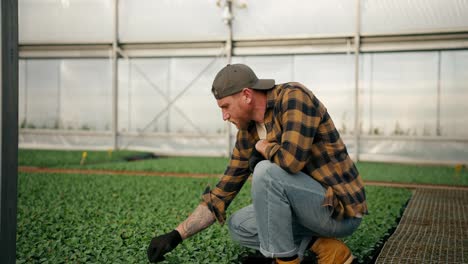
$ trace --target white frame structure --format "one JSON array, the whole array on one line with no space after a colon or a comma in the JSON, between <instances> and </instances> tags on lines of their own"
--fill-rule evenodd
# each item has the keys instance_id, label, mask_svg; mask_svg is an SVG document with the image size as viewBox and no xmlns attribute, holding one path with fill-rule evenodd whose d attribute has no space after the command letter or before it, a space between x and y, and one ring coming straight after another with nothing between
<instances>
[{"instance_id":1,"label":"white frame structure","mask_svg":"<svg viewBox=\"0 0 468 264\"><path fill-rule=\"evenodd\" d=\"M22 136L38 134L51 134L58 135L80 134L113 137L112 148L117 149L121 147L118 143L121 136L134 137L171 137L160 133L129 133L118 132L117 92L118 88L118 59L173 57L218 57L222 54L230 64L231 56L270 55L327 54L354 54L354 97L355 113L359 113L359 55L367 53L419 51L468 50L468 26L463 29L457 28L440 30L436 32L426 31L406 33L364 34L360 31L361 19L361 13L360 0L355 0L356 12L356 24L355 33L346 35L308 36L257 38L257 39L236 38L232 30L232 0L227 0L228 15L225 21L229 32L225 40L178 42L129 43L119 41L118 32L118 0L114 0L114 37L112 43L20 43L18 56L22 59L85 58L112 58L113 93L112 114L113 123L111 132L74 132L55 130L48 131L25 129L20 129L20 142ZM354 160L373 160L373 157L359 157L360 140L373 140L377 139L390 140L396 138L387 136L366 136L355 133L351 136L345 136L347 141L352 140L357 148ZM468 143L468 138L462 138L398 136L397 140L426 141L444 141ZM232 136L229 128L227 130L228 145L225 152L213 155L228 155L232 148ZM436 160L421 159L407 161L416 162L442 163ZM468 163L465 157L445 163ZM355 114L354 131L358 131L359 115ZM186 153L161 153L168 154L199 155L195 151ZM196 136L204 137L203 135L187 135L191 137ZM405 159L397 161L404 163Z\"/></svg>"}]
</instances>

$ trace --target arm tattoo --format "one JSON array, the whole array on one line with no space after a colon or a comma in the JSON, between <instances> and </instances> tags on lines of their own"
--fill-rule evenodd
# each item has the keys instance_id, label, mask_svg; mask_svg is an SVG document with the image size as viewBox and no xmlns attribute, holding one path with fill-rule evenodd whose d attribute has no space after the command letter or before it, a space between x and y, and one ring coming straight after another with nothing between
<instances>
[{"instance_id":1,"label":"arm tattoo","mask_svg":"<svg viewBox=\"0 0 468 264\"><path fill-rule=\"evenodd\" d=\"M185 239L203 230L208 227L215 222L215 219L211 212L206 205L200 204L189 217L175 229L181 234L182 239Z\"/></svg>"}]
</instances>

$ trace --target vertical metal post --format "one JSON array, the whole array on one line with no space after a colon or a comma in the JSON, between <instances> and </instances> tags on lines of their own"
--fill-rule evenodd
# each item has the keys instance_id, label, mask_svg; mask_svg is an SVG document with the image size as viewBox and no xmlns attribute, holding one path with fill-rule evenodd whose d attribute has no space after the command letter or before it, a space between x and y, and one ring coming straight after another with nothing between
<instances>
[{"instance_id":1,"label":"vertical metal post","mask_svg":"<svg viewBox=\"0 0 468 264\"><path fill-rule=\"evenodd\" d=\"M25 74L24 83L25 86L24 91L24 118L22 121L23 124L24 122L24 128L27 128L28 126L28 91L29 87L28 82L28 72L29 72L28 68L29 60L27 59L25 59L25 69L24 76Z\"/></svg>"},{"instance_id":2,"label":"vertical metal post","mask_svg":"<svg viewBox=\"0 0 468 264\"><path fill-rule=\"evenodd\" d=\"M226 0L227 16L226 18L225 16L225 22L228 28L228 34L226 42L226 52L227 64L231 64L232 60L232 45L233 33L232 22L233 18L232 7L232 0ZM229 157L231 154L232 149L231 136L231 124L228 122L226 122L227 138L227 156Z\"/></svg>"},{"instance_id":3,"label":"vertical metal post","mask_svg":"<svg viewBox=\"0 0 468 264\"><path fill-rule=\"evenodd\" d=\"M173 59L171 58L169 58L168 65L167 81L168 81L167 87L167 91L166 95L169 103L171 100L171 93L172 85L171 79L173 64ZM167 108L166 127L166 133L170 133L170 117L171 107L169 106L168 110Z\"/></svg>"},{"instance_id":4,"label":"vertical metal post","mask_svg":"<svg viewBox=\"0 0 468 264\"><path fill-rule=\"evenodd\" d=\"M440 99L441 93L441 61L442 63L441 51L438 51L438 64L437 83L437 104L436 123L436 136L441 136L440 116L441 114L441 97Z\"/></svg>"},{"instance_id":5,"label":"vertical metal post","mask_svg":"<svg viewBox=\"0 0 468 264\"><path fill-rule=\"evenodd\" d=\"M61 88L62 90L61 81L61 66L63 62L63 60L59 60L58 66L57 69L57 112L56 129L60 129L61 127Z\"/></svg>"},{"instance_id":6,"label":"vertical metal post","mask_svg":"<svg viewBox=\"0 0 468 264\"><path fill-rule=\"evenodd\" d=\"M291 56L291 78L289 79L294 80L295 80L295 72L296 68L295 67L296 56L297 55L293 54Z\"/></svg>"},{"instance_id":7,"label":"vertical metal post","mask_svg":"<svg viewBox=\"0 0 468 264\"><path fill-rule=\"evenodd\" d=\"M360 24L361 18L360 20L361 15L360 8L360 0L356 0L356 29L354 39L355 67L354 72L355 70L355 106L354 110L355 114L354 132L355 140L355 162L359 161L359 153L360 149L359 144L360 129L359 110L359 68L360 34Z\"/></svg>"},{"instance_id":8,"label":"vertical metal post","mask_svg":"<svg viewBox=\"0 0 468 264\"><path fill-rule=\"evenodd\" d=\"M113 145L113 149L116 150L119 148L118 143L118 0L114 0L114 13L113 17L114 27L114 33L112 49L112 127Z\"/></svg>"},{"instance_id":9,"label":"vertical metal post","mask_svg":"<svg viewBox=\"0 0 468 264\"><path fill-rule=\"evenodd\" d=\"M226 18L225 19L228 29L228 34L226 44L226 49L227 63L230 64L232 60L232 39L233 35L232 24L233 17L232 10L232 2L231 0L227 0L226 3L226 7L228 11L228 14Z\"/></svg>"},{"instance_id":10,"label":"vertical metal post","mask_svg":"<svg viewBox=\"0 0 468 264\"><path fill-rule=\"evenodd\" d=\"M1 92L0 96L1 112L1 141L0 164L1 168L0 181L0 263L5 264L13 264L16 260L17 194L18 170L17 166L18 160L18 0L2 0L0 6L0 28L1 41L0 70Z\"/></svg>"},{"instance_id":11,"label":"vertical metal post","mask_svg":"<svg viewBox=\"0 0 468 264\"><path fill-rule=\"evenodd\" d=\"M132 98L132 67L131 58L128 58L128 96L127 101L128 127L128 132L129 132L133 131L131 129L132 122L131 124L131 116L132 106L131 102Z\"/></svg>"},{"instance_id":12,"label":"vertical metal post","mask_svg":"<svg viewBox=\"0 0 468 264\"><path fill-rule=\"evenodd\" d=\"M374 134L373 119L373 61L374 55L372 52L370 55L370 75L369 94L369 111L370 129L370 133L368 134L372 135Z\"/></svg>"}]
</instances>

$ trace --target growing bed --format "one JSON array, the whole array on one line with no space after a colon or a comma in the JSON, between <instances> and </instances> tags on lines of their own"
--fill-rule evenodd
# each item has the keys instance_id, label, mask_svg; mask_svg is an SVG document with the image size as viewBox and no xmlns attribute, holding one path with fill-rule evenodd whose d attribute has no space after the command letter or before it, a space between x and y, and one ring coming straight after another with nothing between
<instances>
[{"instance_id":1,"label":"growing bed","mask_svg":"<svg viewBox=\"0 0 468 264\"><path fill-rule=\"evenodd\" d=\"M61 174L35 173L19 173L19 183L17 249L17 263L146 263L146 248L152 236L170 231L188 216L200 201L200 195L207 184L216 185L217 178L196 179L192 178L155 177L123 175ZM358 231L345 240L361 263L370 261L390 230L395 227L404 207L412 192L405 189L400 189L368 186L366 190L370 214L365 217ZM252 251L241 247L230 240L227 227L216 224L203 232L187 240L168 255L166 263L237 263ZM170 158L142 161L134 163L120 162L115 153L111 157L106 153L102 153L101 165L97 161L83 167L102 166L108 168L131 166L148 169L152 165L154 170L159 171L163 168L168 171L183 172L188 166L198 173L219 173L219 164L227 160L222 158ZM49 162L44 161L51 158L43 153L33 160L42 162L42 167L64 167L77 166L75 157L71 165L65 161L66 153L54 158ZM229 208L228 214L250 203L250 182L248 182ZM29 164L37 166L28 156L30 151L20 150L20 164L24 166ZM212 163L202 163L204 159L212 160Z\"/></svg>"},{"instance_id":2,"label":"growing bed","mask_svg":"<svg viewBox=\"0 0 468 264\"><path fill-rule=\"evenodd\" d=\"M61 263L65 262L82 263L146 263L146 248L152 236L170 231L188 216L198 203L200 194L206 184L214 185L217 179L203 179L133 176L61 174L21 174L19 178L18 221L17 244L17 263ZM372 258L373 249L378 247L388 230L396 225L396 219L400 216L402 207L410 196L410 192L406 190L377 187L367 187L367 193L371 215L366 216L358 231L346 240L355 255L363 262ZM167 263L236 263L249 252L230 241L227 227L216 224L203 232L187 240L167 257ZM227 214L250 203L250 183L247 184L231 205Z\"/></svg>"},{"instance_id":3,"label":"growing bed","mask_svg":"<svg viewBox=\"0 0 468 264\"><path fill-rule=\"evenodd\" d=\"M133 151L119 151L115 152L97 151L88 151L86 160L84 165L79 165L84 151L64 151L19 149L19 166L26 166L65 168L96 169L109 169L116 170L172 172L185 173L199 173L222 174L229 159L218 157L164 157L136 162L125 162L124 158L141 155L145 153ZM402 164L395 164L372 162L357 162L357 166L364 180L407 183L457 185L468 186L468 169L461 165L455 166L418 165Z\"/></svg>"}]
</instances>

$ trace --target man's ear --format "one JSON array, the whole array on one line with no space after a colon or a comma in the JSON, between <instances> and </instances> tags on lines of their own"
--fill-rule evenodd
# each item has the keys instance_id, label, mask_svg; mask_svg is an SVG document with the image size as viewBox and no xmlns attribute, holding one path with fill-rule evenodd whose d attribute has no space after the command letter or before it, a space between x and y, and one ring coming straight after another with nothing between
<instances>
[{"instance_id":1,"label":"man's ear","mask_svg":"<svg viewBox=\"0 0 468 264\"><path fill-rule=\"evenodd\" d=\"M252 100L253 93L252 89L248 88L244 88L242 91L242 98L246 103L250 103Z\"/></svg>"}]
</instances>

